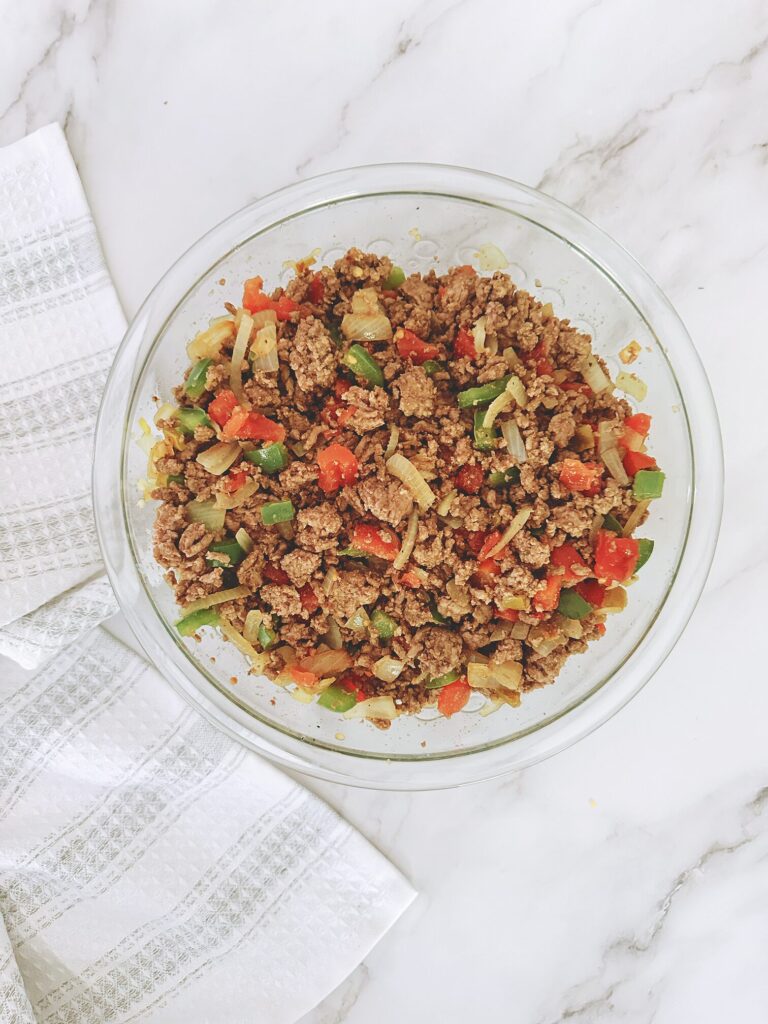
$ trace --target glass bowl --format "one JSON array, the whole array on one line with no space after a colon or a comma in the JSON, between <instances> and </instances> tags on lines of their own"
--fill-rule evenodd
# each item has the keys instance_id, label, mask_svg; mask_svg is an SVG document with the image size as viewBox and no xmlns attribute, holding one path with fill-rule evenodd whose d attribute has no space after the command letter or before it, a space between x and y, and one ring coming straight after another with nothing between
<instances>
[{"instance_id":1,"label":"glass bowl","mask_svg":"<svg viewBox=\"0 0 768 1024\"><path fill-rule=\"evenodd\" d=\"M717 416L707 379L684 325L660 290L628 253L580 215L548 197L512 181L472 170L436 165L406 164L364 167L331 173L285 188L241 210L200 239L159 282L130 325L108 379L97 427L94 478L96 520L104 557L121 608L151 660L184 697L221 728L273 762L328 780L376 788L431 789L477 781L518 769L561 750L600 725L634 696L666 657L683 630L701 593L714 551L722 506L722 456ZM180 614L152 556L151 531L155 502L140 503L140 480L146 475L146 456L135 442L140 416L151 422L157 407L153 395L167 400L186 367L185 343L230 301L240 302L242 280L259 273L270 288L288 278L284 263L320 248L320 264L334 262L350 245L388 255L408 272L473 263L488 242L505 253L513 279L589 334L614 374L621 368L617 352L634 338L642 350L632 368L649 386L642 409L654 415L653 452L667 475L663 498L655 502L643 533L656 541L653 556L631 588L626 612L609 618L607 636L567 662L556 683L525 695L521 705L482 715L485 699L476 693L464 711L448 719L429 709L397 720L385 732L364 721L350 721L311 704L303 704L265 678L248 675L244 657L231 645L205 629L201 642L181 638L172 625Z\"/></svg>"}]
</instances>

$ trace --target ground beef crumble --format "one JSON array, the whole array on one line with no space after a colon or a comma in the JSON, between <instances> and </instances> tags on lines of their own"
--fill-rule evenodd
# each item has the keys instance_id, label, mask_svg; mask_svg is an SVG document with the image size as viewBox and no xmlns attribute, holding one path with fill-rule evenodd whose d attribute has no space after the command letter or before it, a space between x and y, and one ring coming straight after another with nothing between
<instances>
[{"instance_id":1,"label":"ground beef crumble","mask_svg":"<svg viewBox=\"0 0 768 1024\"><path fill-rule=\"evenodd\" d=\"M552 682L566 661L604 633L604 616L596 594L627 579L598 573L599 537L614 537L624 554L636 541L605 531L609 521L621 527L637 507L632 480L614 480L598 453L598 425L608 421L626 466L633 408L609 387L595 393L584 374L592 342L500 272L484 278L467 267L394 279L391 260L352 248L331 267L299 266L287 289L258 295L258 309L276 310L278 370L257 369L244 360L241 402L230 392L230 364L235 332L209 357L201 396L191 399L182 385L173 391L180 406L206 413L184 432L174 418L159 422L165 436L155 453L152 498L158 501L152 548L181 607L239 585L235 599L217 606L217 613L241 632L251 611L293 656L288 660L269 650L267 671L273 676L341 641L358 697L392 696L400 712L413 712L430 703L451 714L470 666L519 665L520 681L515 692L485 686L490 695L516 705L520 693ZM466 388L501 385L513 373L527 398L502 410L488 438L477 433L490 397L476 409L461 408L456 396ZM392 335L371 342L345 328L362 288L373 298ZM386 464L392 452L409 460L434 494L429 510L418 507L413 494ZM235 437L240 444L234 461L220 474L200 454ZM275 435L227 433L234 405L262 430L264 416ZM248 456L280 435L286 456L278 469ZM379 376L374 380L348 358L351 344L364 348ZM526 457L519 459L498 428L507 420L517 426ZM376 677L376 665L386 655L404 664L394 682ZM265 526L265 507L290 502L289 520ZM229 551L239 530L248 534L247 547L230 563ZM635 466L648 464L635 416ZM405 565L393 562L411 530L415 531ZM576 601L583 580L592 580L592 604ZM472 331L483 317L485 345L475 352ZM487 555L510 525L517 530L500 552ZM226 504L218 520L196 510ZM425 684L455 675L460 679L434 689ZM247 486L243 501L224 500ZM521 509L528 519L515 527ZM216 410L229 402L226 418Z\"/></svg>"}]
</instances>

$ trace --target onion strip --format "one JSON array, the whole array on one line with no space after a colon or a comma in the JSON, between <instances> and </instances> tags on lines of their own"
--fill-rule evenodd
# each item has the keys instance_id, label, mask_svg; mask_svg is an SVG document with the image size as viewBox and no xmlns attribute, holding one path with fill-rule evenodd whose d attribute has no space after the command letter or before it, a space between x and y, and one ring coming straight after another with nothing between
<instances>
[{"instance_id":1,"label":"onion strip","mask_svg":"<svg viewBox=\"0 0 768 1024\"><path fill-rule=\"evenodd\" d=\"M487 558L493 558L497 556L523 527L531 516L533 510L529 506L519 510L502 535L500 539L497 543L485 556Z\"/></svg>"},{"instance_id":2,"label":"onion strip","mask_svg":"<svg viewBox=\"0 0 768 1024\"><path fill-rule=\"evenodd\" d=\"M344 717L350 719L373 718L385 719L391 721L397 717L397 710L392 697L388 696L372 698L359 702L344 713Z\"/></svg>"},{"instance_id":3,"label":"onion strip","mask_svg":"<svg viewBox=\"0 0 768 1024\"><path fill-rule=\"evenodd\" d=\"M201 452L196 456L196 460L207 472L217 476L221 475L229 469L241 452L240 445L235 441L229 442L219 442Z\"/></svg>"},{"instance_id":4,"label":"onion strip","mask_svg":"<svg viewBox=\"0 0 768 1024\"><path fill-rule=\"evenodd\" d=\"M258 489L258 483L253 478L249 478L244 485L232 494L221 492L216 492L215 501L217 507L222 509L229 510L239 507L247 501Z\"/></svg>"},{"instance_id":5,"label":"onion strip","mask_svg":"<svg viewBox=\"0 0 768 1024\"><path fill-rule=\"evenodd\" d=\"M396 424L391 427L390 435L384 454L384 458L387 459L396 452L399 439L399 428Z\"/></svg>"},{"instance_id":6,"label":"onion strip","mask_svg":"<svg viewBox=\"0 0 768 1024\"><path fill-rule=\"evenodd\" d=\"M512 404L513 399L509 391L505 390L493 400L486 411L483 421L483 429L488 430L492 428L498 415Z\"/></svg>"},{"instance_id":7,"label":"onion strip","mask_svg":"<svg viewBox=\"0 0 768 1024\"><path fill-rule=\"evenodd\" d=\"M383 656L375 662L372 667L373 675L378 679L384 682L393 682L402 672L405 667L404 662L387 656Z\"/></svg>"},{"instance_id":8,"label":"onion strip","mask_svg":"<svg viewBox=\"0 0 768 1024\"><path fill-rule=\"evenodd\" d=\"M197 611L248 596L250 592L249 588L245 586L239 586L225 590L220 591L197 600L183 607L185 616Z\"/></svg>"},{"instance_id":9,"label":"onion strip","mask_svg":"<svg viewBox=\"0 0 768 1024\"><path fill-rule=\"evenodd\" d=\"M253 326L253 320L248 313L242 312L239 326L231 358L229 383L230 388L237 398L240 405L246 409L250 408L250 403L243 392L242 379L242 363L245 358Z\"/></svg>"},{"instance_id":10,"label":"onion strip","mask_svg":"<svg viewBox=\"0 0 768 1024\"><path fill-rule=\"evenodd\" d=\"M235 539L243 550L248 554L253 550L254 544L247 531L243 528L239 528L235 535Z\"/></svg>"},{"instance_id":11,"label":"onion strip","mask_svg":"<svg viewBox=\"0 0 768 1024\"><path fill-rule=\"evenodd\" d=\"M219 628L226 638L252 662L252 666L258 673L263 673L266 666L267 659L267 655L258 651L249 643L247 639L228 623L222 620L219 624Z\"/></svg>"},{"instance_id":12,"label":"onion strip","mask_svg":"<svg viewBox=\"0 0 768 1024\"><path fill-rule=\"evenodd\" d=\"M521 465L527 461L527 452L524 441L517 424L514 419L509 419L501 424L501 431L508 449L509 454Z\"/></svg>"},{"instance_id":13,"label":"onion strip","mask_svg":"<svg viewBox=\"0 0 768 1024\"><path fill-rule=\"evenodd\" d=\"M639 501L628 518L622 530L622 535L626 537L631 536L634 531L641 522L645 515L650 505L650 499Z\"/></svg>"},{"instance_id":14,"label":"onion strip","mask_svg":"<svg viewBox=\"0 0 768 1024\"><path fill-rule=\"evenodd\" d=\"M386 462L386 467L389 472L403 483L410 492L423 511L428 510L436 500L436 496L429 486L424 478L410 461L398 453L394 453Z\"/></svg>"},{"instance_id":15,"label":"onion strip","mask_svg":"<svg viewBox=\"0 0 768 1024\"><path fill-rule=\"evenodd\" d=\"M418 531L418 511L414 508L410 514L406 530L400 550L395 558L393 562L393 568L397 570L403 569L410 557L414 548Z\"/></svg>"}]
</instances>

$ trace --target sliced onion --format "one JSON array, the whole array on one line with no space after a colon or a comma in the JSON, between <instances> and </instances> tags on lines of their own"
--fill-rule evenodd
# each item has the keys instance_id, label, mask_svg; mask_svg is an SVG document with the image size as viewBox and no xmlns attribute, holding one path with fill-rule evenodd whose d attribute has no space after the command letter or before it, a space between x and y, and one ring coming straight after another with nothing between
<instances>
[{"instance_id":1,"label":"sliced onion","mask_svg":"<svg viewBox=\"0 0 768 1024\"><path fill-rule=\"evenodd\" d=\"M501 249L495 243L484 243L474 255L481 270L488 271L504 270L509 266L509 262Z\"/></svg>"},{"instance_id":2,"label":"sliced onion","mask_svg":"<svg viewBox=\"0 0 768 1024\"><path fill-rule=\"evenodd\" d=\"M253 609L248 612L245 620L243 632L245 639L252 643L257 642L259 629L263 621L263 613L257 609Z\"/></svg>"},{"instance_id":3,"label":"sliced onion","mask_svg":"<svg viewBox=\"0 0 768 1024\"><path fill-rule=\"evenodd\" d=\"M248 657L252 664L252 668L261 674L265 670L268 657L265 653L257 651L245 637L241 634L230 624L223 620L219 624L220 630L229 641L233 643L235 647Z\"/></svg>"},{"instance_id":4,"label":"sliced onion","mask_svg":"<svg viewBox=\"0 0 768 1024\"><path fill-rule=\"evenodd\" d=\"M491 673L494 683L508 690L519 690L521 686L523 670L520 663L512 661L508 661L500 664L495 664L491 666Z\"/></svg>"},{"instance_id":5,"label":"sliced onion","mask_svg":"<svg viewBox=\"0 0 768 1024\"><path fill-rule=\"evenodd\" d=\"M254 543L244 528L240 528L236 531L235 538L242 549L248 554L254 549Z\"/></svg>"},{"instance_id":6,"label":"sliced onion","mask_svg":"<svg viewBox=\"0 0 768 1024\"><path fill-rule=\"evenodd\" d=\"M216 505L220 508L228 510L240 507L257 491L258 487L257 482L253 478L249 478L244 485L232 494L221 492L217 492L215 499Z\"/></svg>"},{"instance_id":7,"label":"sliced onion","mask_svg":"<svg viewBox=\"0 0 768 1024\"><path fill-rule=\"evenodd\" d=\"M526 640L530 632L531 628L529 624L521 622L512 623L512 628L510 631L510 635L513 639L522 640Z\"/></svg>"},{"instance_id":8,"label":"sliced onion","mask_svg":"<svg viewBox=\"0 0 768 1024\"><path fill-rule=\"evenodd\" d=\"M204 331L199 333L187 346L187 353L192 361L197 361L204 358L213 358L219 354L224 343L235 336L235 327L234 320L229 317L218 321Z\"/></svg>"},{"instance_id":9,"label":"sliced onion","mask_svg":"<svg viewBox=\"0 0 768 1024\"><path fill-rule=\"evenodd\" d=\"M467 669L467 681L472 688L476 688L487 689L492 687L493 683L491 677L491 667L487 664L473 662L468 664Z\"/></svg>"},{"instance_id":10,"label":"sliced onion","mask_svg":"<svg viewBox=\"0 0 768 1024\"><path fill-rule=\"evenodd\" d=\"M384 312L378 294L374 288L367 287L357 290L353 295L351 301L351 312L354 314L364 314L369 315L376 314L380 314Z\"/></svg>"},{"instance_id":11,"label":"sliced onion","mask_svg":"<svg viewBox=\"0 0 768 1024\"><path fill-rule=\"evenodd\" d=\"M225 590L220 591L197 600L184 607L185 616L197 611L248 596L250 592L249 588L245 586L239 586Z\"/></svg>"},{"instance_id":12,"label":"sliced onion","mask_svg":"<svg viewBox=\"0 0 768 1024\"><path fill-rule=\"evenodd\" d=\"M588 424L582 424L576 428L572 442L572 447L575 451L579 452L591 449L595 447L595 439L592 427Z\"/></svg>"},{"instance_id":13,"label":"sliced onion","mask_svg":"<svg viewBox=\"0 0 768 1024\"><path fill-rule=\"evenodd\" d=\"M354 632L366 632L370 624L370 619L365 609L361 606L350 616L345 625L346 628Z\"/></svg>"},{"instance_id":14,"label":"sliced onion","mask_svg":"<svg viewBox=\"0 0 768 1024\"><path fill-rule=\"evenodd\" d=\"M630 482L617 447L617 443L613 425L610 421L603 421L598 424L598 444L600 457L613 479L622 486L627 486Z\"/></svg>"},{"instance_id":15,"label":"sliced onion","mask_svg":"<svg viewBox=\"0 0 768 1024\"><path fill-rule=\"evenodd\" d=\"M628 596L626 590L620 586L616 586L606 592L603 602L600 607L601 613L614 613L622 611L626 608Z\"/></svg>"},{"instance_id":16,"label":"sliced onion","mask_svg":"<svg viewBox=\"0 0 768 1024\"><path fill-rule=\"evenodd\" d=\"M512 345L510 345L503 350L502 354L505 360L509 363L510 367L522 365L522 362Z\"/></svg>"},{"instance_id":17,"label":"sliced onion","mask_svg":"<svg viewBox=\"0 0 768 1024\"><path fill-rule=\"evenodd\" d=\"M395 558L393 562L393 569L400 570L405 566L409 559L414 548L418 531L418 512L414 507L410 514L400 550Z\"/></svg>"},{"instance_id":18,"label":"sliced onion","mask_svg":"<svg viewBox=\"0 0 768 1024\"><path fill-rule=\"evenodd\" d=\"M157 410L153 418L155 425L158 425L160 421L167 421L172 419L176 411L176 407L169 403L163 403ZM139 421L140 427L142 421Z\"/></svg>"},{"instance_id":19,"label":"sliced onion","mask_svg":"<svg viewBox=\"0 0 768 1024\"><path fill-rule=\"evenodd\" d=\"M268 372L274 372L279 370L279 363L276 328L274 322L269 322L258 330L251 345L250 356L253 368Z\"/></svg>"},{"instance_id":20,"label":"sliced onion","mask_svg":"<svg viewBox=\"0 0 768 1024\"><path fill-rule=\"evenodd\" d=\"M399 660L387 656L383 656L374 663L372 670L375 677L380 680L386 682L393 682L402 672L405 667L405 663Z\"/></svg>"},{"instance_id":21,"label":"sliced onion","mask_svg":"<svg viewBox=\"0 0 768 1024\"><path fill-rule=\"evenodd\" d=\"M612 386L610 378L606 374L597 360L593 355L589 355L583 363L580 371L585 381L594 393L599 393Z\"/></svg>"},{"instance_id":22,"label":"sliced onion","mask_svg":"<svg viewBox=\"0 0 768 1024\"><path fill-rule=\"evenodd\" d=\"M571 639L581 639L583 632L583 628L582 624L579 620L564 618L560 622L560 626L565 636Z\"/></svg>"},{"instance_id":23,"label":"sliced onion","mask_svg":"<svg viewBox=\"0 0 768 1024\"><path fill-rule=\"evenodd\" d=\"M229 442L219 442L199 453L196 457L196 461L212 475L221 475L229 469L241 452L239 444L235 441Z\"/></svg>"},{"instance_id":24,"label":"sliced onion","mask_svg":"<svg viewBox=\"0 0 768 1024\"><path fill-rule=\"evenodd\" d=\"M344 717L350 719L360 719L365 718L393 720L397 717L397 709L391 696L382 696L372 698L359 702L344 713Z\"/></svg>"},{"instance_id":25,"label":"sliced onion","mask_svg":"<svg viewBox=\"0 0 768 1024\"><path fill-rule=\"evenodd\" d=\"M524 440L521 434L518 426L514 419L508 419L501 424L501 431L508 449L509 454L521 465L527 461L527 452Z\"/></svg>"},{"instance_id":26,"label":"sliced onion","mask_svg":"<svg viewBox=\"0 0 768 1024\"><path fill-rule=\"evenodd\" d=\"M639 526L645 515L650 505L650 500L642 500L637 503L627 520L622 531L622 535L626 537L631 536L635 529Z\"/></svg>"},{"instance_id":27,"label":"sliced onion","mask_svg":"<svg viewBox=\"0 0 768 1024\"><path fill-rule=\"evenodd\" d=\"M328 622L328 629L325 638L328 645L331 649L337 651L343 649L343 641L338 623L333 617L329 617Z\"/></svg>"},{"instance_id":28,"label":"sliced onion","mask_svg":"<svg viewBox=\"0 0 768 1024\"><path fill-rule=\"evenodd\" d=\"M423 477L412 463L399 453L394 453L386 462L386 467L389 472L403 483L410 492L423 511L428 510L436 500L436 496Z\"/></svg>"},{"instance_id":29,"label":"sliced onion","mask_svg":"<svg viewBox=\"0 0 768 1024\"><path fill-rule=\"evenodd\" d=\"M474 340L475 348L476 353L480 353L485 349L486 333L486 320L485 316L481 316L472 328L471 333Z\"/></svg>"},{"instance_id":30,"label":"sliced onion","mask_svg":"<svg viewBox=\"0 0 768 1024\"><path fill-rule=\"evenodd\" d=\"M528 610L530 602L528 598L523 595L509 595L498 599L497 605L500 610Z\"/></svg>"},{"instance_id":31,"label":"sliced onion","mask_svg":"<svg viewBox=\"0 0 768 1024\"><path fill-rule=\"evenodd\" d=\"M342 650L326 650L315 654L298 662L298 667L303 670L311 672L320 677L329 676L336 676L351 666L352 660L349 654Z\"/></svg>"},{"instance_id":32,"label":"sliced onion","mask_svg":"<svg viewBox=\"0 0 768 1024\"><path fill-rule=\"evenodd\" d=\"M192 501L186 507L188 517L191 522L202 523L209 531L216 531L223 528L225 519L225 510L217 507L214 500L210 499L205 501Z\"/></svg>"},{"instance_id":33,"label":"sliced onion","mask_svg":"<svg viewBox=\"0 0 768 1024\"><path fill-rule=\"evenodd\" d=\"M485 556L487 558L493 558L506 547L511 540L523 527L530 517L533 510L529 507L524 507L518 511L506 529L497 543Z\"/></svg>"},{"instance_id":34,"label":"sliced onion","mask_svg":"<svg viewBox=\"0 0 768 1024\"><path fill-rule=\"evenodd\" d=\"M399 428L396 424L391 427L390 435L384 454L385 459L389 458L396 450L399 439Z\"/></svg>"},{"instance_id":35,"label":"sliced onion","mask_svg":"<svg viewBox=\"0 0 768 1024\"><path fill-rule=\"evenodd\" d=\"M500 699L492 698L488 697L486 703L483 708L480 709L479 714L482 717L487 717L495 712L507 702Z\"/></svg>"},{"instance_id":36,"label":"sliced onion","mask_svg":"<svg viewBox=\"0 0 768 1024\"><path fill-rule=\"evenodd\" d=\"M250 408L250 403L243 392L242 381L242 363L245 358L253 326L253 321L250 315L243 311L240 317L240 321L232 354L230 366L230 375L229 380L230 388L237 398L240 405L244 408Z\"/></svg>"},{"instance_id":37,"label":"sliced onion","mask_svg":"<svg viewBox=\"0 0 768 1024\"><path fill-rule=\"evenodd\" d=\"M505 390L492 401L485 413L483 420L483 429L491 429L498 415L503 411L511 406L513 399L510 393Z\"/></svg>"},{"instance_id":38,"label":"sliced onion","mask_svg":"<svg viewBox=\"0 0 768 1024\"><path fill-rule=\"evenodd\" d=\"M277 324L277 316L274 310L269 309L257 312L252 315L254 329L259 330L268 324Z\"/></svg>"},{"instance_id":39,"label":"sliced onion","mask_svg":"<svg viewBox=\"0 0 768 1024\"><path fill-rule=\"evenodd\" d=\"M627 450L639 452L644 450L645 438L639 433L629 428L625 427L622 437L622 444Z\"/></svg>"},{"instance_id":40,"label":"sliced onion","mask_svg":"<svg viewBox=\"0 0 768 1024\"><path fill-rule=\"evenodd\" d=\"M641 403L646 398L648 390L647 384L635 374L622 371L617 375L615 386Z\"/></svg>"},{"instance_id":41,"label":"sliced onion","mask_svg":"<svg viewBox=\"0 0 768 1024\"><path fill-rule=\"evenodd\" d=\"M346 340L362 340L371 341L390 340L392 336L392 329L390 321L383 313L371 314L364 314L350 313L344 315L341 325L341 330Z\"/></svg>"},{"instance_id":42,"label":"sliced onion","mask_svg":"<svg viewBox=\"0 0 768 1024\"><path fill-rule=\"evenodd\" d=\"M436 509L437 514L441 516L447 516L454 500L458 495L458 491L454 489L444 496L439 503Z\"/></svg>"},{"instance_id":43,"label":"sliced onion","mask_svg":"<svg viewBox=\"0 0 768 1024\"><path fill-rule=\"evenodd\" d=\"M328 570L323 581L322 587L324 595L328 596L331 592L338 578L338 570L334 567L328 568Z\"/></svg>"},{"instance_id":44,"label":"sliced onion","mask_svg":"<svg viewBox=\"0 0 768 1024\"><path fill-rule=\"evenodd\" d=\"M506 386L506 390L513 398L521 408L525 408L528 403L528 396L525 386L520 378L516 375L512 375Z\"/></svg>"}]
</instances>

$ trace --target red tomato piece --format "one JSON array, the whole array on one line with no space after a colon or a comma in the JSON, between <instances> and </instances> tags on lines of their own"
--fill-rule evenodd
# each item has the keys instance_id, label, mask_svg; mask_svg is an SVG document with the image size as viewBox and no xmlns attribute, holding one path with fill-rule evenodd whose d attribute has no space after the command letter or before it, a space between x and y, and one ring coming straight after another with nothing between
<instances>
[{"instance_id":1,"label":"red tomato piece","mask_svg":"<svg viewBox=\"0 0 768 1024\"><path fill-rule=\"evenodd\" d=\"M625 470L629 476L634 476L639 470L656 468L656 461L650 456L642 452L628 450L622 460Z\"/></svg>"},{"instance_id":2,"label":"red tomato piece","mask_svg":"<svg viewBox=\"0 0 768 1024\"><path fill-rule=\"evenodd\" d=\"M502 536L501 532L496 529L487 534L477 555L479 561L483 561L489 558L489 553L496 545L500 540ZM493 558L497 558L502 554L504 549L500 553Z\"/></svg>"},{"instance_id":3,"label":"red tomato piece","mask_svg":"<svg viewBox=\"0 0 768 1024\"><path fill-rule=\"evenodd\" d=\"M208 415L212 419L220 426L224 425L238 406L238 401L232 390L223 390L210 402L207 411Z\"/></svg>"},{"instance_id":4,"label":"red tomato piece","mask_svg":"<svg viewBox=\"0 0 768 1024\"><path fill-rule=\"evenodd\" d=\"M317 458L319 469L318 483L321 489L327 494L334 492L344 485L353 483L357 478L359 466L357 458L351 450L345 446L335 443L319 452Z\"/></svg>"},{"instance_id":5,"label":"red tomato piece","mask_svg":"<svg viewBox=\"0 0 768 1024\"><path fill-rule=\"evenodd\" d=\"M533 604L535 609L540 612L547 611L554 611L557 607L559 600L562 583L562 577L550 575L546 579L541 589L533 596Z\"/></svg>"},{"instance_id":6,"label":"red tomato piece","mask_svg":"<svg viewBox=\"0 0 768 1024\"><path fill-rule=\"evenodd\" d=\"M477 571L480 574L486 576L495 576L501 574L501 569L497 562L492 558L487 558L478 562Z\"/></svg>"},{"instance_id":7,"label":"red tomato piece","mask_svg":"<svg viewBox=\"0 0 768 1024\"><path fill-rule=\"evenodd\" d=\"M243 301L243 306L251 312L255 312L267 307L259 304L262 299L268 299L263 293L263 280L259 275L249 279L244 282Z\"/></svg>"},{"instance_id":8,"label":"red tomato piece","mask_svg":"<svg viewBox=\"0 0 768 1024\"><path fill-rule=\"evenodd\" d=\"M316 305L323 302L325 289L323 279L319 273L315 273L309 285L308 294L310 301Z\"/></svg>"},{"instance_id":9,"label":"red tomato piece","mask_svg":"<svg viewBox=\"0 0 768 1024\"><path fill-rule=\"evenodd\" d=\"M644 413L636 413L629 417L624 422L624 427L630 429L644 437L648 434L651 424L651 416Z\"/></svg>"},{"instance_id":10,"label":"red tomato piece","mask_svg":"<svg viewBox=\"0 0 768 1024\"><path fill-rule=\"evenodd\" d=\"M551 552L551 564L563 568L564 572L561 578L564 583L573 582L585 579L585 574L578 574L573 571L573 566L579 566L587 568L587 564L572 544L565 543Z\"/></svg>"},{"instance_id":11,"label":"red tomato piece","mask_svg":"<svg viewBox=\"0 0 768 1024\"><path fill-rule=\"evenodd\" d=\"M483 468L478 465L465 465L459 471L455 479L456 487L466 494L478 494L486 477Z\"/></svg>"},{"instance_id":12,"label":"red tomato piece","mask_svg":"<svg viewBox=\"0 0 768 1024\"><path fill-rule=\"evenodd\" d=\"M471 689L466 679L462 677L452 683L448 684L440 689L437 704L438 709L445 717L450 717L462 709L467 703L471 694Z\"/></svg>"},{"instance_id":13,"label":"red tomato piece","mask_svg":"<svg viewBox=\"0 0 768 1024\"><path fill-rule=\"evenodd\" d=\"M551 376L554 371L554 365L547 359L539 359L536 364L536 371L538 376L547 375Z\"/></svg>"},{"instance_id":14,"label":"red tomato piece","mask_svg":"<svg viewBox=\"0 0 768 1024\"><path fill-rule=\"evenodd\" d=\"M317 674L308 670L301 669L295 665L290 665L287 671L296 683L303 686L312 686L317 682L319 678Z\"/></svg>"},{"instance_id":15,"label":"red tomato piece","mask_svg":"<svg viewBox=\"0 0 768 1024\"><path fill-rule=\"evenodd\" d=\"M585 382L571 381L565 381L558 386L564 391L569 391L578 392L587 395L592 395L592 390Z\"/></svg>"},{"instance_id":16,"label":"red tomato piece","mask_svg":"<svg viewBox=\"0 0 768 1024\"><path fill-rule=\"evenodd\" d=\"M292 313L299 309L299 305L283 293L278 300L271 302L271 306L275 311L278 320L284 321L289 319Z\"/></svg>"},{"instance_id":17,"label":"red tomato piece","mask_svg":"<svg viewBox=\"0 0 768 1024\"><path fill-rule=\"evenodd\" d=\"M282 441L285 439L285 431L282 426L259 413L249 412L238 407L232 414L222 429L222 436L229 438L235 438L247 440Z\"/></svg>"},{"instance_id":18,"label":"red tomato piece","mask_svg":"<svg viewBox=\"0 0 768 1024\"><path fill-rule=\"evenodd\" d=\"M437 359L440 355L440 349L435 345L426 343L413 332L404 328L400 328L395 333L394 338L399 355L404 359L408 359L417 365L422 365L427 359Z\"/></svg>"},{"instance_id":19,"label":"red tomato piece","mask_svg":"<svg viewBox=\"0 0 768 1024\"><path fill-rule=\"evenodd\" d=\"M520 613L519 610L513 609L500 609L496 606L495 613L496 617L511 622L518 622Z\"/></svg>"},{"instance_id":20,"label":"red tomato piece","mask_svg":"<svg viewBox=\"0 0 768 1024\"><path fill-rule=\"evenodd\" d=\"M620 583L625 581L633 574L639 555L639 546L637 540L627 537L621 537L610 531L600 530L597 536L594 572L598 579Z\"/></svg>"},{"instance_id":21,"label":"red tomato piece","mask_svg":"<svg viewBox=\"0 0 768 1024\"><path fill-rule=\"evenodd\" d=\"M400 582L407 587L414 589L418 588L422 586L422 580L415 570L408 570L400 575Z\"/></svg>"},{"instance_id":22,"label":"red tomato piece","mask_svg":"<svg viewBox=\"0 0 768 1024\"><path fill-rule=\"evenodd\" d=\"M240 471L236 471L228 473L225 483L226 489L230 494L235 492L246 483L247 477L247 473Z\"/></svg>"},{"instance_id":23,"label":"red tomato piece","mask_svg":"<svg viewBox=\"0 0 768 1024\"><path fill-rule=\"evenodd\" d=\"M575 589L582 598L595 608L601 608L605 598L606 588L594 580L586 580L577 584Z\"/></svg>"},{"instance_id":24,"label":"red tomato piece","mask_svg":"<svg viewBox=\"0 0 768 1024\"><path fill-rule=\"evenodd\" d=\"M488 531L482 531L466 532L467 543L471 550L476 555L478 555L482 548L488 535Z\"/></svg>"},{"instance_id":25,"label":"red tomato piece","mask_svg":"<svg viewBox=\"0 0 768 1024\"><path fill-rule=\"evenodd\" d=\"M463 328L460 328L454 341L454 354L457 358L464 357L474 360L477 354L476 350L474 337L467 331Z\"/></svg>"},{"instance_id":26,"label":"red tomato piece","mask_svg":"<svg viewBox=\"0 0 768 1024\"><path fill-rule=\"evenodd\" d=\"M318 609L320 603L314 589L311 584L307 583L299 589L299 594L302 606L305 610L311 613Z\"/></svg>"},{"instance_id":27,"label":"red tomato piece","mask_svg":"<svg viewBox=\"0 0 768 1024\"><path fill-rule=\"evenodd\" d=\"M334 382L333 389L337 398L341 398L353 385L347 380L343 378L339 378Z\"/></svg>"},{"instance_id":28,"label":"red tomato piece","mask_svg":"<svg viewBox=\"0 0 768 1024\"><path fill-rule=\"evenodd\" d=\"M603 468L595 463L588 462L582 463L578 459L563 459L559 478L561 483L565 487L572 491L589 494L594 493L599 486Z\"/></svg>"},{"instance_id":29,"label":"red tomato piece","mask_svg":"<svg viewBox=\"0 0 768 1024\"><path fill-rule=\"evenodd\" d=\"M351 536L351 546L374 556L393 562L400 550L400 540L394 532L385 527L379 527L369 524L358 523L354 526Z\"/></svg>"},{"instance_id":30,"label":"red tomato piece","mask_svg":"<svg viewBox=\"0 0 768 1024\"><path fill-rule=\"evenodd\" d=\"M290 584L290 579L285 571L279 566L271 564L267 564L263 570L263 576L271 582L283 585Z\"/></svg>"},{"instance_id":31,"label":"red tomato piece","mask_svg":"<svg viewBox=\"0 0 768 1024\"><path fill-rule=\"evenodd\" d=\"M357 673L348 673L338 679L336 685L347 692L354 693L357 701L360 702L366 698L365 685L366 680L363 676Z\"/></svg>"}]
</instances>

